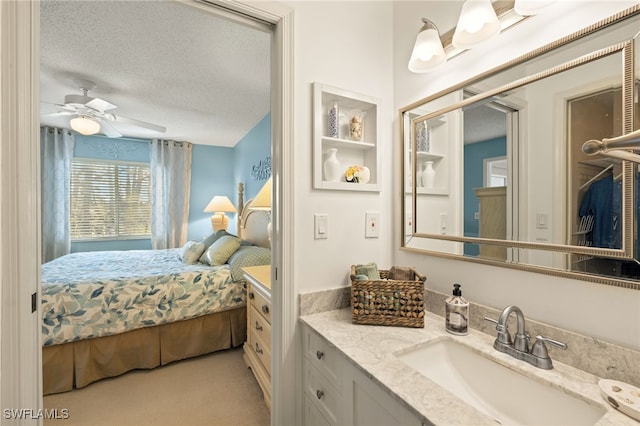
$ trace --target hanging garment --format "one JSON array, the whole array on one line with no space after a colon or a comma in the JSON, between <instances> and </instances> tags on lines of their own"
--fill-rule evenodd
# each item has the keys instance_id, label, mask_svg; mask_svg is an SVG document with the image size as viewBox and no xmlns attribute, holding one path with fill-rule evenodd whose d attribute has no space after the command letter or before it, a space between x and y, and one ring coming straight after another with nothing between
<instances>
[{"instance_id":1,"label":"hanging garment","mask_svg":"<svg viewBox=\"0 0 640 426\"><path fill-rule=\"evenodd\" d=\"M592 244L595 247L610 248L621 248L621 181L615 182L612 175L611 175L591 184L580 206L579 213L580 216L593 215L594 219L593 229L591 234Z\"/></svg>"}]
</instances>

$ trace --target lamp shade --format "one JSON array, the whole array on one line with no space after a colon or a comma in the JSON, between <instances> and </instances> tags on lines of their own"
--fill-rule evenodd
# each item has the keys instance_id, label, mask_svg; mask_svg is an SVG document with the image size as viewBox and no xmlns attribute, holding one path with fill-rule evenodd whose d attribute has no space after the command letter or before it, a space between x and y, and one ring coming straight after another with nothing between
<instances>
[{"instance_id":1,"label":"lamp shade","mask_svg":"<svg viewBox=\"0 0 640 426\"><path fill-rule=\"evenodd\" d=\"M409 61L408 68L411 72L418 73L427 72L440 65L446 61L446 57L437 27L431 22L423 18L424 25L420 30L416 39L411 56Z\"/></svg>"},{"instance_id":2,"label":"lamp shade","mask_svg":"<svg viewBox=\"0 0 640 426\"><path fill-rule=\"evenodd\" d=\"M98 133L100 130L100 124L92 118L84 116L79 116L70 120L70 125L73 130L84 135L92 135Z\"/></svg>"},{"instance_id":3,"label":"lamp shade","mask_svg":"<svg viewBox=\"0 0 640 426\"><path fill-rule=\"evenodd\" d=\"M207 205L204 210L204 212L236 212L236 209L231 202L227 196L214 196Z\"/></svg>"},{"instance_id":4,"label":"lamp shade","mask_svg":"<svg viewBox=\"0 0 640 426\"><path fill-rule=\"evenodd\" d=\"M490 0L466 0L462 8L452 40L453 46L460 49L467 49L475 46L498 35L500 31L500 23Z\"/></svg>"},{"instance_id":5,"label":"lamp shade","mask_svg":"<svg viewBox=\"0 0 640 426\"><path fill-rule=\"evenodd\" d=\"M272 178L270 177L260 190L256 196L251 204L251 209L271 210L272 205L271 201L272 193Z\"/></svg>"}]
</instances>

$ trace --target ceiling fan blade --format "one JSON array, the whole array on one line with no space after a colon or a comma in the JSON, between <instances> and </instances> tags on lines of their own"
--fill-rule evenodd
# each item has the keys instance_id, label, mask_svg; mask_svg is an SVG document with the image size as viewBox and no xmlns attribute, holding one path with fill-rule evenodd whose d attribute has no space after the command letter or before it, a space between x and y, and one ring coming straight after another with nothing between
<instances>
[{"instance_id":1,"label":"ceiling fan blade","mask_svg":"<svg viewBox=\"0 0 640 426\"><path fill-rule=\"evenodd\" d=\"M108 120L98 117L97 116L99 123L100 121L101 131L108 137L113 138L117 138L122 137L122 134L118 131L110 124Z\"/></svg>"},{"instance_id":2,"label":"ceiling fan blade","mask_svg":"<svg viewBox=\"0 0 640 426\"><path fill-rule=\"evenodd\" d=\"M41 114L41 117L52 117L65 116L74 115L77 113L73 111L59 111L57 112Z\"/></svg>"},{"instance_id":3,"label":"ceiling fan blade","mask_svg":"<svg viewBox=\"0 0 640 426\"><path fill-rule=\"evenodd\" d=\"M98 98L93 98L93 99L84 105L98 111L103 112L108 110L117 108L117 106L110 103L102 99Z\"/></svg>"},{"instance_id":4,"label":"ceiling fan blade","mask_svg":"<svg viewBox=\"0 0 640 426\"><path fill-rule=\"evenodd\" d=\"M119 122L125 124L129 124L148 129L154 131L163 133L166 132L166 127L142 121L121 116L112 115L114 121Z\"/></svg>"}]
</instances>

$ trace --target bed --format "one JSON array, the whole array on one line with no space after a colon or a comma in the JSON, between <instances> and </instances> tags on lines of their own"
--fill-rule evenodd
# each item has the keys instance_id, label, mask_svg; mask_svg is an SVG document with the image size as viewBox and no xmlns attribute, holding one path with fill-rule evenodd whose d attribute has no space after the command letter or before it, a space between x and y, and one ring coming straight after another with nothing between
<instances>
[{"instance_id":1,"label":"bed","mask_svg":"<svg viewBox=\"0 0 640 426\"><path fill-rule=\"evenodd\" d=\"M47 395L84 387L100 379L117 376L133 369L150 369L176 361L238 346L246 340L246 284L242 275L242 267L271 263L267 231L268 217L262 212L252 210L249 201L245 207L240 200L239 230L241 246L226 250L233 252L224 263L211 265L189 258L187 247L175 249L73 253L42 265L43 394ZM217 253L213 246L235 238L220 231L208 237L209 247L205 252Z\"/></svg>"}]
</instances>

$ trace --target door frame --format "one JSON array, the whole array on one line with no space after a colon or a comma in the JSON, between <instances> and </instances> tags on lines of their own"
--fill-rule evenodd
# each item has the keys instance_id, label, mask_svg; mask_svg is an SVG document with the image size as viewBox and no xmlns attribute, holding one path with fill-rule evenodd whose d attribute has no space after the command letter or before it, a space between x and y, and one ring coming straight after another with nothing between
<instances>
[{"instance_id":1,"label":"door frame","mask_svg":"<svg viewBox=\"0 0 640 426\"><path fill-rule=\"evenodd\" d=\"M40 293L40 224L39 73L39 3L19 0L5 0L0 3L0 165L0 227L3 236L0 243L0 375L0 405L4 408L25 408L36 413L43 408L40 324L41 313L39 302L35 313L31 313L31 293ZM271 425L298 424L301 418L300 399L295 376L297 347L294 339L297 317L295 311L296 288L293 284L293 183L291 175L284 175L283 170L293 170L293 9L276 2L249 2L230 1L182 1L198 7L209 7L214 14L217 6L273 24L272 51L272 162L274 202L273 217L272 278L273 329L272 342L272 396ZM23 417L21 424L43 424L42 416Z\"/></svg>"}]
</instances>

